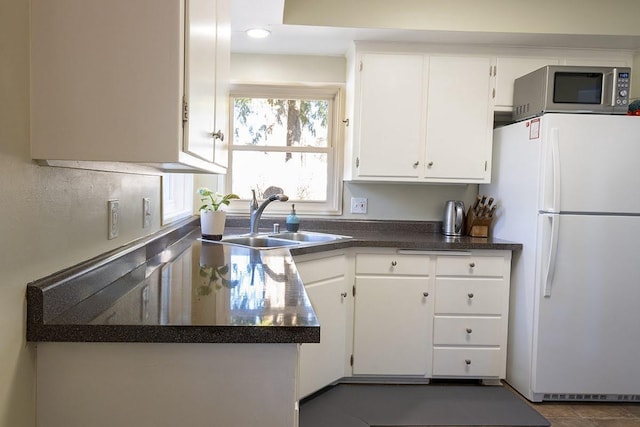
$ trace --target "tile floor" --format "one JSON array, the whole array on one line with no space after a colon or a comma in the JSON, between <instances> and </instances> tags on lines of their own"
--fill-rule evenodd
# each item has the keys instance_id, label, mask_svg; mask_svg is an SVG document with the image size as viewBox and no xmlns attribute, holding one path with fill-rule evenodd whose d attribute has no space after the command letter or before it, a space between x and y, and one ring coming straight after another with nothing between
<instances>
[{"instance_id":1,"label":"tile floor","mask_svg":"<svg viewBox=\"0 0 640 427\"><path fill-rule=\"evenodd\" d=\"M611 403L591 402L587 403L583 402L551 402L533 403L528 401L514 391L520 397L524 400L532 407L551 422L552 427L640 427L640 403ZM510 388L506 383L506 387Z\"/></svg>"}]
</instances>

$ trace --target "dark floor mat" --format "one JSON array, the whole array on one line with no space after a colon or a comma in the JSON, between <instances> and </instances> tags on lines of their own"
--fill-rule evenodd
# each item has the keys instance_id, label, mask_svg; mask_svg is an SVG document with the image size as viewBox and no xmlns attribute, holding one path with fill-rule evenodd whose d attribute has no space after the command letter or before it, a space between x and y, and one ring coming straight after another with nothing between
<instances>
[{"instance_id":1,"label":"dark floor mat","mask_svg":"<svg viewBox=\"0 0 640 427\"><path fill-rule=\"evenodd\" d=\"M304 401L300 407L300 427L306 427L427 426L523 426L539 427L551 425L548 421L509 390L499 386L463 385L389 385L367 384L340 384Z\"/></svg>"}]
</instances>

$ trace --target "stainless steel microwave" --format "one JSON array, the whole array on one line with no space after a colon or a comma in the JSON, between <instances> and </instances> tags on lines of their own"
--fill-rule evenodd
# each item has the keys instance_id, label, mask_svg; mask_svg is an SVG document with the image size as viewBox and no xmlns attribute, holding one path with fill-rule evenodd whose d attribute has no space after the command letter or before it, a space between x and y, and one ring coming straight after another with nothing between
<instances>
[{"instance_id":1,"label":"stainless steel microwave","mask_svg":"<svg viewBox=\"0 0 640 427\"><path fill-rule=\"evenodd\" d=\"M589 113L602 114L624 114L628 111L631 69L627 67L567 66L549 65L516 79L514 85L513 120L518 121L523 120L549 112Z\"/></svg>"}]
</instances>

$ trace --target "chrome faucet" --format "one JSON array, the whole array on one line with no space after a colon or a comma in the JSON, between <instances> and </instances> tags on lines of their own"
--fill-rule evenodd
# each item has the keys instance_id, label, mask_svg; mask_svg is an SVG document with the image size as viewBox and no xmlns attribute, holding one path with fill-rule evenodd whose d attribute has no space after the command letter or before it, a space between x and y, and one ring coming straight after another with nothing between
<instances>
[{"instance_id":1,"label":"chrome faucet","mask_svg":"<svg viewBox=\"0 0 640 427\"><path fill-rule=\"evenodd\" d=\"M283 202L289 200L288 196L283 194L279 194L273 195L266 199L259 206L256 197L255 190L251 190L252 192L252 200L250 203L250 234L258 234L259 221L264 210L269 203L273 201L278 200Z\"/></svg>"}]
</instances>

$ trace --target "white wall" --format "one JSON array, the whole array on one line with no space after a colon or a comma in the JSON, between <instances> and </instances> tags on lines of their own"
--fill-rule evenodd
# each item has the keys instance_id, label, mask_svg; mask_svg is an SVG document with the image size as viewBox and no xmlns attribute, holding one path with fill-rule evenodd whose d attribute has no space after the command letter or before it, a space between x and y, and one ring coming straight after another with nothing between
<instances>
[{"instance_id":1,"label":"white wall","mask_svg":"<svg viewBox=\"0 0 640 427\"><path fill-rule=\"evenodd\" d=\"M0 371L0 427L35 427L35 366L36 346L25 342L25 289L27 283L112 249L160 228L159 212L160 180L158 176L133 175L41 167L34 164L29 157L29 56L29 0L2 0L0 19L0 91L2 98L0 105ZM107 241L107 200L112 197L120 200L122 222L119 238ZM142 230L142 197L151 197L154 214L151 228Z\"/></svg>"}]
</instances>

